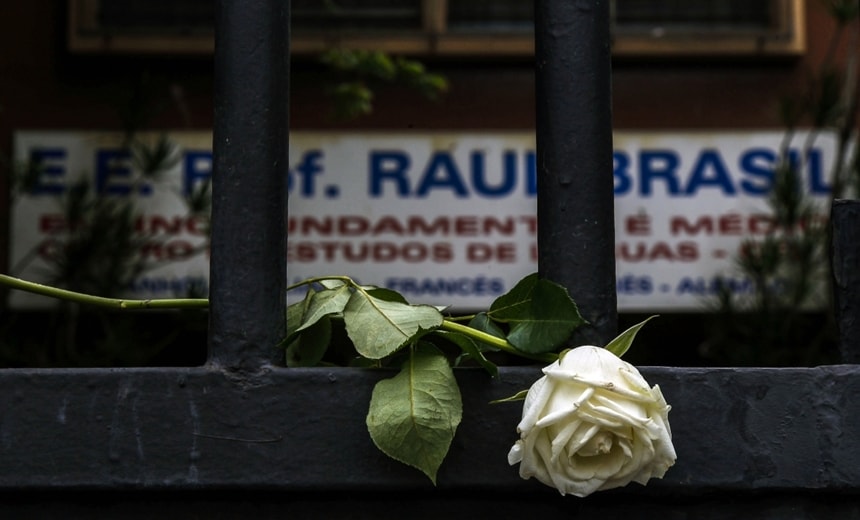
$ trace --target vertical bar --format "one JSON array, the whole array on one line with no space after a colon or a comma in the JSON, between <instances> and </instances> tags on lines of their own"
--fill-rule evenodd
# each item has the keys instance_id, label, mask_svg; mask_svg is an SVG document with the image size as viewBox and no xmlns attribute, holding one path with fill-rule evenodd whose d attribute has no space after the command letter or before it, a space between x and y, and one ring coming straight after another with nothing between
<instances>
[{"instance_id":1,"label":"vertical bar","mask_svg":"<svg viewBox=\"0 0 860 520\"><path fill-rule=\"evenodd\" d=\"M213 151L214 155L210 283L209 363L234 369L253 371L280 358L276 346L285 330L286 240L286 181L288 169L289 71L289 2L285 0L217 0L216 19Z\"/></svg>"},{"instance_id":2,"label":"vertical bar","mask_svg":"<svg viewBox=\"0 0 860 520\"><path fill-rule=\"evenodd\" d=\"M590 343L602 346L615 336L617 324L614 245L614 199L611 114L611 66L608 0L545 0L535 2L536 112L538 187L538 240L540 276L566 286L591 326L581 328L573 339L578 344Z\"/></svg>"},{"instance_id":3,"label":"vertical bar","mask_svg":"<svg viewBox=\"0 0 860 520\"><path fill-rule=\"evenodd\" d=\"M858 267L860 263L860 200L834 200L831 210L832 242L832 264L834 301L839 337L839 346L842 363L860 364L860 271Z\"/></svg>"}]
</instances>

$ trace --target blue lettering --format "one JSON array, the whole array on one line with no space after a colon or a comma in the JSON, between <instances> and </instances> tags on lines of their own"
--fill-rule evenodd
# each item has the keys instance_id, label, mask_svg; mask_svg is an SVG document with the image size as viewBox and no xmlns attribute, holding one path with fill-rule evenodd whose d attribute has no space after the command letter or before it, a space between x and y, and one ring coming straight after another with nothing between
<instances>
[{"instance_id":1,"label":"blue lettering","mask_svg":"<svg viewBox=\"0 0 860 520\"><path fill-rule=\"evenodd\" d=\"M536 196L537 192L536 154L535 151L531 150L526 153L525 157L526 167L526 195L532 197Z\"/></svg>"},{"instance_id":2,"label":"blue lettering","mask_svg":"<svg viewBox=\"0 0 860 520\"><path fill-rule=\"evenodd\" d=\"M131 153L126 149L106 149L96 151L96 162L95 181L96 193L104 195L131 195L133 188L137 187L140 194L147 195L151 194L152 190L151 185L142 182L138 187L132 176L132 171L130 163Z\"/></svg>"},{"instance_id":3,"label":"blue lettering","mask_svg":"<svg viewBox=\"0 0 860 520\"><path fill-rule=\"evenodd\" d=\"M301 190L300 192L303 197L312 197L316 192L316 187L315 176L320 175L323 171L323 167L319 162L323 156L322 150L317 149L306 151L303 155L300 164L295 167L295 169L288 172L288 193L291 193L294 185L294 178L298 173L301 177Z\"/></svg>"},{"instance_id":4,"label":"blue lettering","mask_svg":"<svg viewBox=\"0 0 860 520\"><path fill-rule=\"evenodd\" d=\"M414 278L410 277L398 278L386 278L383 285L387 288L403 293L425 296L455 295L462 296L498 296L505 291L504 279L498 278L487 278L483 276L472 278L465 277L457 278Z\"/></svg>"},{"instance_id":5,"label":"blue lettering","mask_svg":"<svg viewBox=\"0 0 860 520\"><path fill-rule=\"evenodd\" d=\"M801 161L799 151L795 149L789 149L787 155L787 167L783 168L779 173L782 175L791 176L787 179L793 183L795 189L800 189L801 185L800 175Z\"/></svg>"},{"instance_id":6,"label":"blue lettering","mask_svg":"<svg viewBox=\"0 0 860 520\"><path fill-rule=\"evenodd\" d=\"M183 164L183 184L182 191L185 196L190 196L198 183L207 181L211 178L212 172L212 151L195 150L185 152Z\"/></svg>"},{"instance_id":7,"label":"blue lettering","mask_svg":"<svg viewBox=\"0 0 860 520\"><path fill-rule=\"evenodd\" d=\"M636 276L632 274L626 274L616 279L616 289L619 294L636 294L641 295L650 294L653 290L653 282L650 276Z\"/></svg>"},{"instance_id":8,"label":"blue lettering","mask_svg":"<svg viewBox=\"0 0 860 520\"><path fill-rule=\"evenodd\" d=\"M811 194L824 195L828 195L832 190L832 185L828 185L823 178L822 158L820 149L811 149L807 155L807 165L809 172L809 186Z\"/></svg>"},{"instance_id":9,"label":"blue lettering","mask_svg":"<svg viewBox=\"0 0 860 520\"><path fill-rule=\"evenodd\" d=\"M713 186L720 187L725 195L733 195L737 192L731 181L731 178L718 151L714 150L705 150L698 157L693 169L689 183L686 188L685 193L688 195L694 195L701 187L708 186ZM713 175L708 175L709 170L713 172Z\"/></svg>"},{"instance_id":10,"label":"blue lettering","mask_svg":"<svg viewBox=\"0 0 860 520\"><path fill-rule=\"evenodd\" d=\"M382 185L384 181L394 181L398 196L409 196L409 180L407 176L407 171L410 165L410 159L405 153L398 151L371 151L369 158L369 163L370 181L369 192L372 197L379 197L383 195Z\"/></svg>"},{"instance_id":11,"label":"blue lettering","mask_svg":"<svg viewBox=\"0 0 860 520\"><path fill-rule=\"evenodd\" d=\"M660 178L666 182L669 194L674 195L680 192L679 182L676 171L680 162L677 153L669 150L661 150L647 151L640 151L639 157L640 167L640 178L642 185L640 190L641 196L650 196L652 193L652 182Z\"/></svg>"},{"instance_id":12,"label":"blue lettering","mask_svg":"<svg viewBox=\"0 0 860 520\"><path fill-rule=\"evenodd\" d=\"M436 189L452 189L458 197L468 197L468 192L461 175L451 155L447 152L436 152L433 156L416 190L416 196L421 197L426 197L429 191Z\"/></svg>"},{"instance_id":13,"label":"blue lettering","mask_svg":"<svg viewBox=\"0 0 860 520\"><path fill-rule=\"evenodd\" d=\"M62 180L65 175L65 168L59 164L60 160L64 160L67 155L66 150L61 148L37 148L30 151L30 161L33 167L36 168L39 174L34 184L30 187L29 192L33 195L59 195L65 192L66 187ZM52 163L55 159L57 163Z\"/></svg>"},{"instance_id":14,"label":"blue lettering","mask_svg":"<svg viewBox=\"0 0 860 520\"><path fill-rule=\"evenodd\" d=\"M485 161L484 153L479 151L472 152L471 157L471 173L473 186L475 191L480 194L489 197L499 197L507 195L515 188L516 182L517 167L516 162L517 157L515 152L508 150L503 155L503 180L498 186L491 186L487 183Z\"/></svg>"},{"instance_id":15,"label":"blue lettering","mask_svg":"<svg viewBox=\"0 0 860 520\"><path fill-rule=\"evenodd\" d=\"M679 283L676 290L677 294L688 294L705 295L705 283L703 278L695 279L688 277L683 277Z\"/></svg>"},{"instance_id":16,"label":"blue lettering","mask_svg":"<svg viewBox=\"0 0 860 520\"><path fill-rule=\"evenodd\" d=\"M753 148L742 155L740 159L740 166L743 172L756 179L755 181L751 179L745 179L741 180L740 185L744 192L751 195L765 195L772 189L774 173L774 168L777 158L775 153L771 150L763 148Z\"/></svg>"},{"instance_id":17,"label":"blue lettering","mask_svg":"<svg viewBox=\"0 0 860 520\"><path fill-rule=\"evenodd\" d=\"M802 168L800 152L796 149L789 149L784 160L785 164L780 165L779 170L774 174L780 176L780 182L790 184L790 188L796 192L802 189L801 169Z\"/></svg>"},{"instance_id":18,"label":"blue lettering","mask_svg":"<svg viewBox=\"0 0 860 520\"><path fill-rule=\"evenodd\" d=\"M624 151L615 151L613 154L613 163L614 191L614 195L623 195L630 191L632 184L628 169L630 164L629 156Z\"/></svg>"},{"instance_id":19,"label":"blue lettering","mask_svg":"<svg viewBox=\"0 0 860 520\"><path fill-rule=\"evenodd\" d=\"M676 295L690 294L702 296L718 294L727 290L731 293L736 295L741 294L748 294L754 290L754 286L750 278L734 278L718 276L707 278L699 276L700 277L684 277L680 279L676 287Z\"/></svg>"}]
</instances>

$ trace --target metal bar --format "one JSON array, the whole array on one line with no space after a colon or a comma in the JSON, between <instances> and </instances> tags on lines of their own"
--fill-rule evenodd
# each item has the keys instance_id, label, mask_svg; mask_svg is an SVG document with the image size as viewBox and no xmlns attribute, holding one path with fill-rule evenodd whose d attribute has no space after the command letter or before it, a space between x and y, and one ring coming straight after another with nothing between
<instances>
[{"instance_id":1,"label":"metal bar","mask_svg":"<svg viewBox=\"0 0 860 520\"><path fill-rule=\"evenodd\" d=\"M523 409L518 403L487 405L529 387L541 374L539 367L500 367L500 377L491 379L482 371L457 371L466 412L439 476L437 489L418 471L386 457L372 443L365 424L368 399L377 381L391 376L391 372L336 368L274 368L259 375L252 385L237 385L235 379L205 367L153 369L5 369L0 380L0 489L7 499L29 489L43 502L53 493L101 490L149 492L176 492L175 498L201 498L225 504L224 491L320 492L328 502L344 493L387 493L390 506L401 493L423 493L437 501L484 492L488 503L502 496L524 500L537 493L554 506L552 518L570 518L569 504L577 503L534 481L524 482L505 457L517 436L515 428ZM646 489L634 484L604 497L620 505L637 496L649 498L686 496L706 500L716 492L769 494L782 491L832 493L860 494L860 365L837 365L814 368L694 368L644 367L641 372L650 384L658 384L671 405L670 420L678 460L662 480L650 480ZM118 498L104 493L93 497L98 508ZM685 512L691 500L669 503ZM655 514L632 518L690 518ZM18 518L1 514L8 501L0 500L0 518Z\"/></svg>"},{"instance_id":2,"label":"metal bar","mask_svg":"<svg viewBox=\"0 0 860 520\"><path fill-rule=\"evenodd\" d=\"M831 210L832 242L832 266L834 289L834 301L839 337L839 346L842 363L860 364L860 272L858 268L860 264L860 200L834 200Z\"/></svg>"},{"instance_id":3,"label":"metal bar","mask_svg":"<svg viewBox=\"0 0 860 520\"><path fill-rule=\"evenodd\" d=\"M614 243L614 210L611 111L611 68L608 0L549 0L535 2L536 112L538 187L538 240L540 276L566 286L591 326L582 328L574 338L574 342L603 345L615 336L617 324Z\"/></svg>"},{"instance_id":4,"label":"metal bar","mask_svg":"<svg viewBox=\"0 0 860 520\"><path fill-rule=\"evenodd\" d=\"M289 2L281 0L219 0L216 9L215 86L213 152L214 156L213 187L209 354L209 363L231 369L253 371L280 358L276 344L282 337L285 325L286 249L286 181L288 169L289 71Z\"/></svg>"}]
</instances>

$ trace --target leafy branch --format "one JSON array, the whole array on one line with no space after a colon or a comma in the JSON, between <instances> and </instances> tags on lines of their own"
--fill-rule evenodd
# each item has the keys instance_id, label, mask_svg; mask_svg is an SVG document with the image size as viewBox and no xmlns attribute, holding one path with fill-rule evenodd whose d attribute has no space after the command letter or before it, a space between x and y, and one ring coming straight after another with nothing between
<instances>
[{"instance_id":1,"label":"leafy branch","mask_svg":"<svg viewBox=\"0 0 860 520\"><path fill-rule=\"evenodd\" d=\"M287 333L284 342L287 366L313 366L324 362L328 350L332 348L341 322L355 353L354 365L401 366L396 376L377 382L373 392L366 421L372 439L379 449L392 458L418 469L435 483L436 473L447 453L462 415L462 401L451 367L472 361L495 377L498 368L490 358L493 353L502 353L547 363L554 361L575 329L586 323L564 287L531 274L494 302L488 311L473 316L467 326L454 317L446 317L434 306L409 304L398 292L371 286L363 286L348 277L340 276L311 278L289 288L307 287L305 298L287 308Z\"/></svg>"},{"instance_id":2,"label":"leafy branch","mask_svg":"<svg viewBox=\"0 0 860 520\"><path fill-rule=\"evenodd\" d=\"M576 328L586 323L565 289L534 274L523 279L508 293L498 298L487 313L476 314L468 325L463 325L455 318L446 318L437 307L410 304L397 292L372 286L363 286L345 276L318 277L305 280L288 288L292 290L305 286L309 288L304 300L291 305L287 311L287 335L282 343L287 349L287 365L291 365L290 349L301 348L301 333L317 326L325 318L342 319L348 335L359 355L376 360L385 358L430 333L447 332L439 337L458 344L465 358L475 358L477 353L487 350L494 350L542 362L552 362L557 356L551 352L562 346ZM474 343L474 349L463 345L459 338L455 339L451 335L464 336ZM321 352L311 352L306 347L303 353L315 360L321 359ZM316 348L325 350L329 345L318 344ZM511 326L506 334L502 326L506 324ZM328 334L317 327L315 333Z\"/></svg>"},{"instance_id":3,"label":"leafy branch","mask_svg":"<svg viewBox=\"0 0 860 520\"><path fill-rule=\"evenodd\" d=\"M825 54L816 70L811 71L803 91L780 101L780 116L786 128L771 176L771 188L766 200L771 224L761 236L751 236L744 240L735 258L735 270L752 285L750 292L735 291L729 279L720 279L714 305L713 332L704 347L705 355L722 364L739 365L812 366L832 362L836 323L832 305L832 267L827 256L831 238L825 210L830 204L818 204L802 186L803 177L811 175L811 162L817 141L826 133L835 136L835 148L830 169L830 200L857 195L860 185L860 139L857 132L858 103L860 88L857 78L857 64L860 59L860 9L856 0L827 0L826 7L835 24ZM799 139L798 129L804 124L809 127L804 138ZM845 46L845 58L838 58L837 48ZM798 142L798 149L792 150L792 142Z\"/></svg>"},{"instance_id":4,"label":"leafy branch","mask_svg":"<svg viewBox=\"0 0 860 520\"><path fill-rule=\"evenodd\" d=\"M204 309L208 307L208 299L191 299L187 298L169 299L157 299L135 300L101 297L41 284L24 280L0 273L0 284L16 289L57 299L88 305L118 309Z\"/></svg>"},{"instance_id":5,"label":"leafy branch","mask_svg":"<svg viewBox=\"0 0 860 520\"><path fill-rule=\"evenodd\" d=\"M321 55L321 62L338 77L339 81L328 89L328 93L334 104L334 117L340 120L350 120L373 113L374 92L381 84L397 84L406 86L416 91L426 98L433 101L438 100L448 89L448 82L443 76L428 72L421 62L400 57L393 57L383 51L332 49Z\"/></svg>"},{"instance_id":6,"label":"leafy branch","mask_svg":"<svg viewBox=\"0 0 860 520\"><path fill-rule=\"evenodd\" d=\"M473 362L494 377L499 372L491 357L496 352L546 363L554 361L576 328L586 323L565 288L532 274L526 277L494 302L488 311L473 316L467 326L442 314L442 309L433 306L409 304L398 292L383 288L363 285L346 276L313 277L287 289L292 290L304 287L307 291L304 299L286 307L287 332L280 346L285 348L287 367L324 365L327 352L344 346L337 333L344 330L353 352L353 364L360 366L400 366L398 375L378 382L373 390L366 422L372 440L382 452L395 459L420 470L435 483L436 474L447 453L462 417L462 401L452 367ZM127 300L94 296L29 282L0 274L0 284L59 299L118 309L207 308L208 299ZM625 349L630 344L622 341L616 348Z\"/></svg>"}]
</instances>

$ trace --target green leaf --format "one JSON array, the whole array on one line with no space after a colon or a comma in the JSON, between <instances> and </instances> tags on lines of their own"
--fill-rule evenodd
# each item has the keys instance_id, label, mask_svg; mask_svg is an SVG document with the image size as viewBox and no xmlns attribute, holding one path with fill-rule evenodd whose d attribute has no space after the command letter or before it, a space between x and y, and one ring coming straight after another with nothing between
<instances>
[{"instance_id":1,"label":"green leaf","mask_svg":"<svg viewBox=\"0 0 860 520\"><path fill-rule=\"evenodd\" d=\"M332 332L331 327L331 320L329 316L322 316L319 320L315 321L313 325L305 329L303 334L299 335L295 340L289 343L286 352L286 363L288 367L302 367L317 366L322 359L331 341Z\"/></svg>"},{"instance_id":2,"label":"green leaf","mask_svg":"<svg viewBox=\"0 0 860 520\"><path fill-rule=\"evenodd\" d=\"M512 396L505 398L491 401L490 404L496 404L510 402L515 402L525 400L530 389L526 389L519 392Z\"/></svg>"},{"instance_id":3,"label":"green leaf","mask_svg":"<svg viewBox=\"0 0 860 520\"><path fill-rule=\"evenodd\" d=\"M305 300L289 305L286 310L286 335L280 346L284 347L295 338L296 331L301 324L303 315L305 310L306 303Z\"/></svg>"},{"instance_id":4,"label":"green leaf","mask_svg":"<svg viewBox=\"0 0 860 520\"><path fill-rule=\"evenodd\" d=\"M287 307L286 316L287 324L285 337L278 346L287 348L287 354L286 362L288 366L309 366L316 365L319 359L309 364L296 364L299 358L306 360L310 359L321 358L331 339L331 327L329 322L319 327L314 327L319 321L331 315L341 313L349 297L349 287L340 280L324 280L320 283L326 288L319 292L310 287L304 299ZM299 340L302 331L307 331L304 341ZM315 336L320 334L325 336L310 338L311 333ZM320 344L325 338L325 345ZM321 347L323 352L318 352Z\"/></svg>"},{"instance_id":5,"label":"green leaf","mask_svg":"<svg viewBox=\"0 0 860 520\"><path fill-rule=\"evenodd\" d=\"M423 345L414 350L395 377L378 382L373 391L366 422L371 437L376 446L389 457L416 468L428 476L435 485L437 472L447 453L462 416L462 400L453 371L444 356L434 348Z\"/></svg>"},{"instance_id":6,"label":"green leaf","mask_svg":"<svg viewBox=\"0 0 860 520\"><path fill-rule=\"evenodd\" d=\"M536 284L539 279L536 272L526 276L522 279L508 292L497 298L491 305L490 309L487 314L494 320L504 321L519 316L528 314L530 310L532 293Z\"/></svg>"},{"instance_id":7,"label":"green leaf","mask_svg":"<svg viewBox=\"0 0 860 520\"><path fill-rule=\"evenodd\" d=\"M493 377L498 377L498 367L487 359L478 347L477 343L470 338L462 334L442 331L435 333L460 347L464 354L477 362Z\"/></svg>"},{"instance_id":8,"label":"green leaf","mask_svg":"<svg viewBox=\"0 0 860 520\"><path fill-rule=\"evenodd\" d=\"M301 325L297 328L295 332L300 332L312 326L319 320L324 317L343 312L351 294L349 286L345 285L341 285L333 288L312 293L308 293L306 309L303 315Z\"/></svg>"},{"instance_id":9,"label":"green leaf","mask_svg":"<svg viewBox=\"0 0 860 520\"><path fill-rule=\"evenodd\" d=\"M506 335L499 325L490 319L486 312L480 312L471 319L468 326L475 329L486 333L501 339L506 339ZM481 342L480 345L495 351L499 349L491 344Z\"/></svg>"},{"instance_id":10,"label":"green leaf","mask_svg":"<svg viewBox=\"0 0 860 520\"><path fill-rule=\"evenodd\" d=\"M286 310L286 329L284 339L280 342L279 347L284 348L295 342L298 336L298 330L303 321L303 317L312 297L314 290L310 287L305 297L302 301L289 305Z\"/></svg>"},{"instance_id":11,"label":"green leaf","mask_svg":"<svg viewBox=\"0 0 860 520\"><path fill-rule=\"evenodd\" d=\"M317 282L326 289L335 289L347 285L342 279L330 278L323 278Z\"/></svg>"},{"instance_id":12,"label":"green leaf","mask_svg":"<svg viewBox=\"0 0 860 520\"><path fill-rule=\"evenodd\" d=\"M372 359L380 359L389 355L428 331L438 328L442 324L443 316L436 308L426 305L411 305L395 301L389 301L372 296L364 291L359 290L352 293L343 312L347 333L359 354Z\"/></svg>"},{"instance_id":13,"label":"green leaf","mask_svg":"<svg viewBox=\"0 0 860 520\"><path fill-rule=\"evenodd\" d=\"M491 319L512 325L507 337L508 342L521 351L534 354L550 352L565 344L575 329L586 322L579 313L578 309L565 288L548 280L540 279L536 273L524 278L510 291L494 301L488 313Z\"/></svg>"},{"instance_id":14,"label":"green leaf","mask_svg":"<svg viewBox=\"0 0 860 520\"><path fill-rule=\"evenodd\" d=\"M658 316L654 315L635 325L629 328L620 334L608 344L604 348L608 350L620 358L630 347L638 331L650 320Z\"/></svg>"},{"instance_id":15,"label":"green leaf","mask_svg":"<svg viewBox=\"0 0 860 520\"><path fill-rule=\"evenodd\" d=\"M369 287L365 289L367 294L376 298L387 301L408 304L408 301L398 292L387 288L373 287Z\"/></svg>"}]
</instances>

